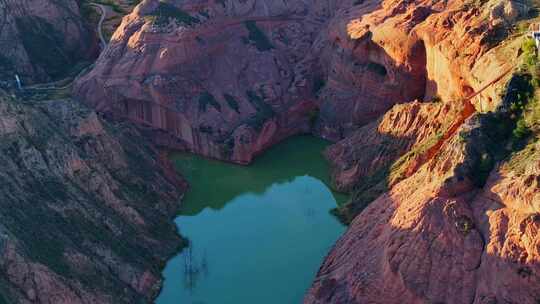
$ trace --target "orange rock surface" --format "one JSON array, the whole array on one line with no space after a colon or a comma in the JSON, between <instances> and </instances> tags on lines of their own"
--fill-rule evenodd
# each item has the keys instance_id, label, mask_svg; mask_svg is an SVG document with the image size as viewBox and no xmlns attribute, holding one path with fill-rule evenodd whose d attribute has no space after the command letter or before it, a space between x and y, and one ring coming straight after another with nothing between
<instances>
[{"instance_id":1,"label":"orange rock surface","mask_svg":"<svg viewBox=\"0 0 540 304\"><path fill-rule=\"evenodd\" d=\"M500 126L485 124L485 117L475 111L495 110L502 101L497 91L506 86L509 75L496 82L492 81L516 63L517 47L501 31L515 21L524 8L516 1L489 1L482 3L465 3L461 1L384 1L380 7L358 19L348 30L360 38L367 29L387 39L386 48L400 50L404 43L397 43L400 31L407 28L424 42L426 50L427 96L440 96L444 104L411 104L396 106L378 121L360 129L327 150L327 157L333 164L333 177L337 186L343 189L356 191L353 201L371 190L366 184L374 174L383 172L382 187L378 184L380 194L352 222L350 227L328 255L305 299L306 303L537 303L540 299L540 219L539 210L540 196L538 140L495 164L485 184L479 182L492 147L506 145L487 136L489 130ZM462 106L462 99L476 91L481 94ZM411 22L423 16L419 23ZM454 110L441 112L446 107Z\"/></svg>"}]
</instances>

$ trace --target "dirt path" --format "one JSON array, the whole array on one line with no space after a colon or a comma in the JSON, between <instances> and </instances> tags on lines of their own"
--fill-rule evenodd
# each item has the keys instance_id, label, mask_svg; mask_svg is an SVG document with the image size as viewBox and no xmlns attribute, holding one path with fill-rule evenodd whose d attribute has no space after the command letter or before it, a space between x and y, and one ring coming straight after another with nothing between
<instances>
[{"instance_id":1,"label":"dirt path","mask_svg":"<svg viewBox=\"0 0 540 304\"><path fill-rule=\"evenodd\" d=\"M95 7L99 9L101 12L101 16L97 26L97 31L101 44L102 50L106 49L107 43L107 42L103 34L103 23L107 16L107 10L105 6L101 4L94 3L90 3L90 5Z\"/></svg>"}]
</instances>

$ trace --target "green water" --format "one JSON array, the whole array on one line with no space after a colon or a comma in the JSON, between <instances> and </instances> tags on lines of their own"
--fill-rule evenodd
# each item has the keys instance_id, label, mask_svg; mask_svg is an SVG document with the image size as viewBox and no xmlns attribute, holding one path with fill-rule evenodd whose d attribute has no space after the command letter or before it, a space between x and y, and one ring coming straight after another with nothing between
<instances>
[{"instance_id":1,"label":"green water","mask_svg":"<svg viewBox=\"0 0 540 304\"><path fill-rule=\"evenodd\" d=\"M190 240L190 246L168 262L163 274L165 278L164 287L156 302L160 304L272 304L301 303L304 293L310 285L324 257L345 228L328 211L337 204L344 202L347 197L332 192L328 186L328 167L321 153L328 143L314 137L298 136L276 146L261 156L249 167L237 166L186 154L177 154L172 157L178 169L189 181L192 187L186 197L181 214L176 220L181 234Z\"/></svg>"}]
</instances>

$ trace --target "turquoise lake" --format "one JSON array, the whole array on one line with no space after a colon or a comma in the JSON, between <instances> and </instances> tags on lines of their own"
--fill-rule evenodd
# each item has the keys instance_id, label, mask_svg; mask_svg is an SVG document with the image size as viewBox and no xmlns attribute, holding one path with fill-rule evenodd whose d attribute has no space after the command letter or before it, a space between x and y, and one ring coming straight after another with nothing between
<instances>
[{"instance_id":1,"label":"turquoise lake","mask_svg":"<svg viewBox=\"0 0 540 304\"><path fill-rule=\"evenodd\" d=\"M165 280L163 290L155 303L162 304L270 304L301 303L305 292L309 287L321 263L333 244L346 228L328 212L347 198L330 190L327 164L321 153L328 142L309 136L297 136L277 145L256 159L253 164L247 167L233 165L188 154L176 154L171 156L177 168L190 182L191 188L184 199L182 211L176 220L180 233L190 241L190 245L169 261L163 273Z\"/></svg>"}]
</instances>

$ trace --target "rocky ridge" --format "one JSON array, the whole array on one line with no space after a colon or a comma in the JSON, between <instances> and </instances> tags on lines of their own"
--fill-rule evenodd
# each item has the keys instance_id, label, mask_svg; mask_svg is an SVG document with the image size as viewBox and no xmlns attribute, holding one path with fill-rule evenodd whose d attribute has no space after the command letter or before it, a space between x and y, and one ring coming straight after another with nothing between
<instances>
[{"instance_id":1,"label":"rocky ridge","mask_svg":"<svg viewBox=\"0 0 540 304\"><path fill-rule=\"evenodd\" d=\"M538 125L535 80L538 76L527 67L518 68L471 100L466 99L472 92L481 90L501 73L505 66L518 66L524 58L528 60L527 48L520 48L524 40L503 33L521 18L527 19L526 6L533 3L518 1L482 1L463 3L449 1L447 10L433 14L416 26L416 33L424 39L427 51L427 70L437 90L437 103L411 104L396 106L379 120L354 132L352 136L336 144L327 151L328 158L333 164L333 176L337 187L353 192L352 202L337 212L347 221L352 221L350 228L338 242L325 260L312 287L306 296L305 303L536 303L540 300L540 243L539 190L537 166ZM372 20L394 11L404 2L385 1L388 5L361 20ZM384 24L391 23L400 13L385 20ZM461 122L454 132L454 122ZM369 147L371 137L375 145Z\"/></svg>"},{"instance_id":2,"label":"rocky ridge","mask_svg":"<svg viewBox=\"0 0 540 304\"><path fill-rule=\"evenodd\" d=\"M129 303L150 302L161 286L160 268L182 243L171 220L179 208L179 201L186 186L157 151L145 143L138 131L128 125L105 123L96 113L67 100L48 101L41 104L27 104L0 91L0 185L0 303Z\"/></svg>"}]
</instances>

